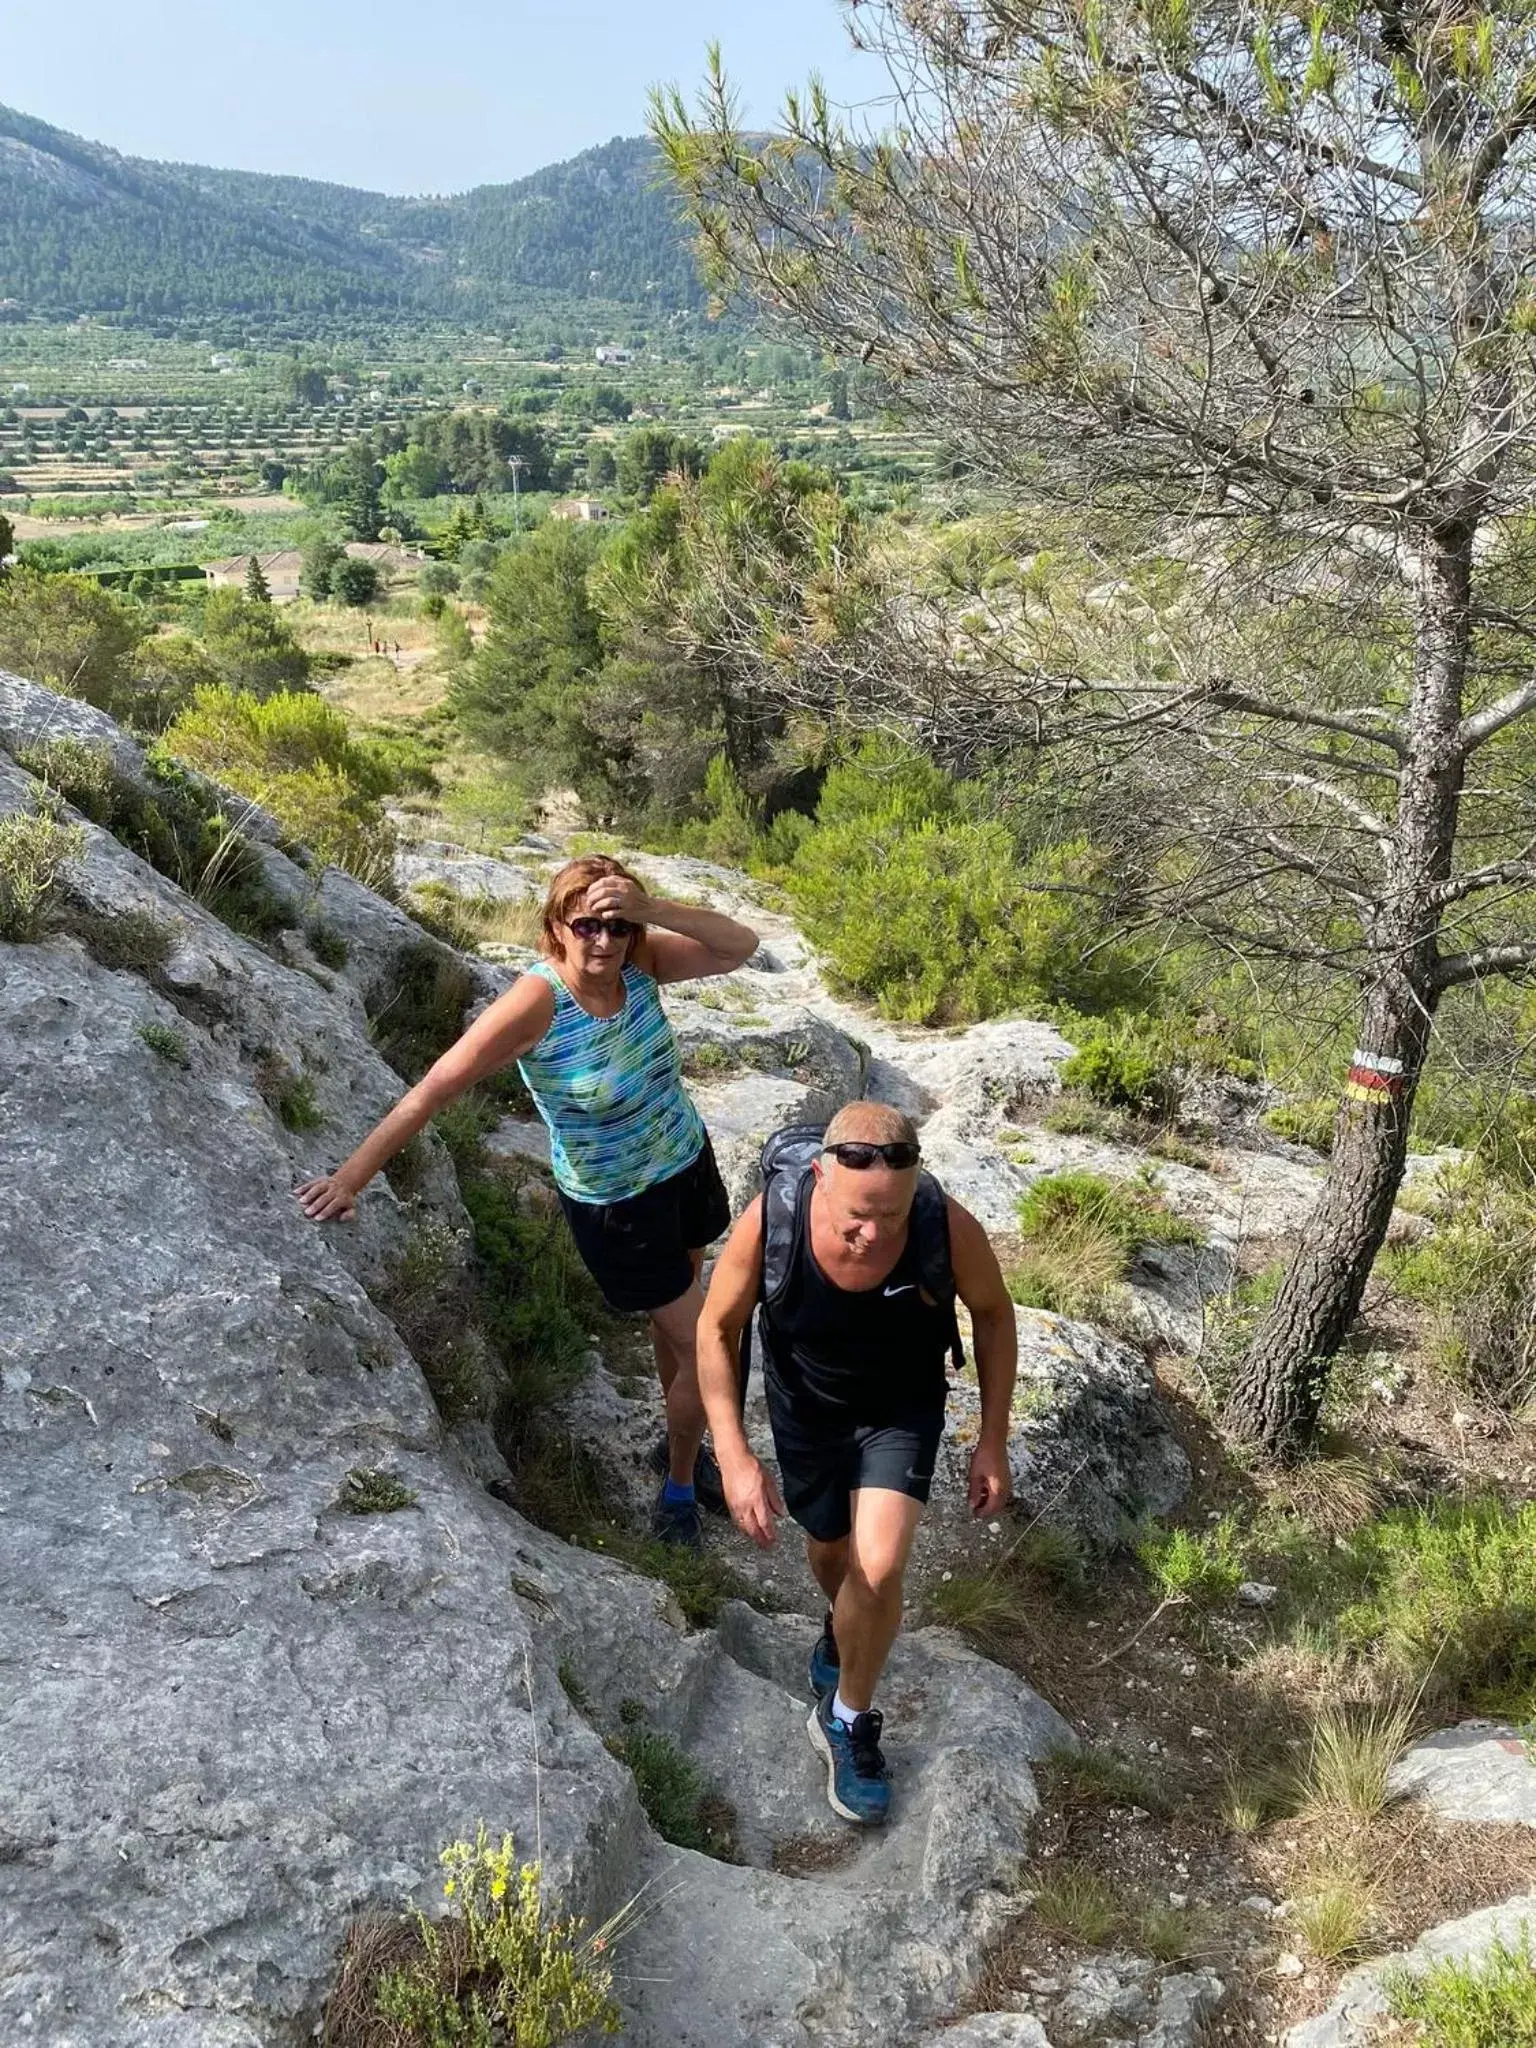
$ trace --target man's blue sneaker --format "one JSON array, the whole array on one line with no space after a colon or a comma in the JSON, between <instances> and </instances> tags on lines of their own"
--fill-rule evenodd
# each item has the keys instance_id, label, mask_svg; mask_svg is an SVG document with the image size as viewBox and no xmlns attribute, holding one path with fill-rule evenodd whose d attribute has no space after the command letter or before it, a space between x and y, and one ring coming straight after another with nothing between
<instances>
[{"instance_id":1,"label":"man's blue sneaker","mask_svg":"<svg viewBox=\"0 0 1536 2048\"><path fill-rule=\"evenodd\" d=\"M809 1685L814 1696L819 1700L826 1692L835 1691L840 1675L840 1657L833 1630L833 1617L828 1611L821 1634L811 1651L808 1668Z\"/></svg>"},{"instance_id":2,"label":"man's blue sneaker","mask_svg":"<svg viewBox=\"0 0 1536 2048\"><path fill-rule=\"evenodd\" d=\"M879 1826L887 1819L890 1791L886 1766L879 1745L883 1716L872 1710L857 1714L851 1730L832 1714L835 1692L830 1691L820 1698L808 1721L807 1730L813 1748L826 1760L828 1775L828 1800L834 1811L847 1820L865 1826Z\"/></svg>"},{"instance_id":3,"label":"man's blue sneaker","mask_svg":"<svg viewBox=\"0 0 1536 2048\"><path fill-rule=\"evenodd\" d=\"M696 1498L680 1501L668 1500L665 1484L657 1496L652 1510L651 1531L653 1538L663 1544L680 1546L696 1552L702 1550L703 1544L701 1516Z\"/></svg>"}]
</instances>

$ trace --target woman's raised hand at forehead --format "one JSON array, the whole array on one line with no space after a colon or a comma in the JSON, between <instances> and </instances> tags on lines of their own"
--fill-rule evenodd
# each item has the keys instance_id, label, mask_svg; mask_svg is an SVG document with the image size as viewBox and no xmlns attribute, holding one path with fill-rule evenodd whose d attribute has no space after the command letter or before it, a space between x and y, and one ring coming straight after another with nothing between
<instances>
[{"instance_id":1,"label":"woman's raised hand at forehead","mask_svg":"<svg viewBox=\"0 0 1536 2048\"><path fill-rule=\"evenodd\" d=\"M645 922L648 900L637 883L625 876L602 876L588 887L585 899L585 910L589 915L626 918L635 922Z\"/></svg>"}]
</instances>

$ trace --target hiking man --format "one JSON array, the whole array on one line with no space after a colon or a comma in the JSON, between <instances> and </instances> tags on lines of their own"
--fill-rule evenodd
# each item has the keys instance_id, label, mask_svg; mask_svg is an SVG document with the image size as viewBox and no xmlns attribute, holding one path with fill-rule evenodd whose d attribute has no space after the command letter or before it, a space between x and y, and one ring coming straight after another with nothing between
<instances>
[{"instance_id":1,"label":"hiking man","mask_svg":"<svg viewBox=\"0 0 1536 2048\"><path fill-rule=\"evenodd\" d=\"M869 1826L884 1822L890 1797L874 1691L900 1626L905 1566L929 1490L944 1419L946 1356L959 1354L956 1295L970 1311L983 1417L969 1472L969 1505L977 1518L999 1509L1011 1497L1008 1432L1018 1346L1013 1304L983 1226L919 1168L920 1146L911 1119L887 1105L861 1100L842 1109L823 1133L805 1126L778 1133L763 1150L764 1190L739 1219L716 1266L698 1329L700 1383L730 1511L738 1527L764 1548L776 1541L776 1520L787 1510L806 1532L808 1562L830 1606L808 1669L817 1703L806 1726L827 1767L829 1803L843 1818ZM742 1339L760 1302L767 1401L784 1495L748 1445L742 1422Z\"/></svg>"}]
</instances>

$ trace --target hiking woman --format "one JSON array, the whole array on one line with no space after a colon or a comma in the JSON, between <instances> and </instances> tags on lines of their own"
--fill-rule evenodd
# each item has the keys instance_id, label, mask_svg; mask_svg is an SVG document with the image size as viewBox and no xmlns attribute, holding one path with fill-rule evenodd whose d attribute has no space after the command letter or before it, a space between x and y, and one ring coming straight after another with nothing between
<instances>
[{"instance_id":1,"label":"hiking woman","mask_svg":"<svg viewBox=\"0 0 1536 2048\"><path fill-rule=\"evenodd\" d=\"M553 879L543 911L542 958L485 1011L337 1170L295 1190L307 1216L318 1221L347 1218L371 1178L449 1103L515 1060L550 1134L553 1172L561 1204L582 1258L612 1308L648 1314L667 1416L666 1476L655 1505L652 1530L661 1540L696 1547L701 1540L696 1479L709 1505L723 1505L717 1468L703 1445L705 1422L698 1386L695 1345L703 1251L729 1225L729 1203L699 1112L682 1084L680 1052L659 1000L657 985L729 973L743 964L758 946L755 932L723 914L648 896L631 872L608 856L588 855L567 863Z\"/></svg>"}]
</instances>

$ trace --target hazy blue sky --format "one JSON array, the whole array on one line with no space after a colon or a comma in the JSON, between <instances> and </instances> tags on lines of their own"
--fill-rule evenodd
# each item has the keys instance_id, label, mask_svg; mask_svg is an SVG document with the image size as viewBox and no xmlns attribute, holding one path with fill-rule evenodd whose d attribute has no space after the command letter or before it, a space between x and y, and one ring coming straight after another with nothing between
<instances>
[{"instance_id":1,"label":"hazy blue sky","mask_svg":"<svg viewBox=\"0 0 1536 2048\"><path fill-rule=\"evenodd\" d=\"M818 68L839 98L869 96L868 65L850 53L837 0L411 0L79 0L54 8L28 0L0 0L0 101L131 154L312 176L397 192L443 192L514 177L643 126L646 88L654 82L694 83L702 73L706 43L718 38L754 117L767 118L786 87Z\"/></svg>"}]
</instances>

